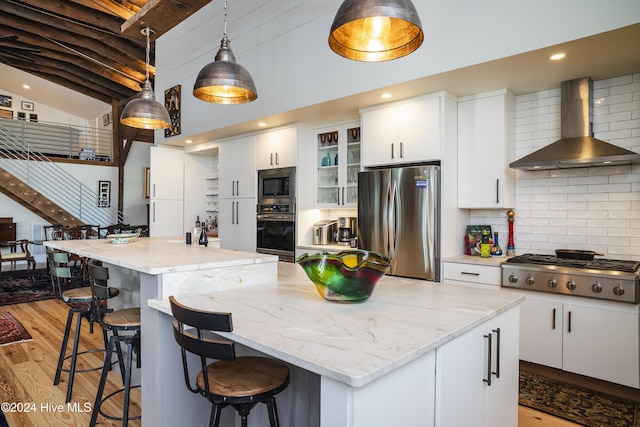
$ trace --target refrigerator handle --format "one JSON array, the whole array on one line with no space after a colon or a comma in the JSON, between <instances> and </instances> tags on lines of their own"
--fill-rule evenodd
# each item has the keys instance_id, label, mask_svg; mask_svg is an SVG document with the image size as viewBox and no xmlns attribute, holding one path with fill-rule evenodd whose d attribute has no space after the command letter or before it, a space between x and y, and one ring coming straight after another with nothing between
<instances>
[{"instance_id":1,"label":"refrigerator handle","mask_svg":"<svg viewBox=\"0 0 640 427\"><path fill-rule=\"evenodd\" d=\"M388 228L389 250L390 258L392 262L392 268L393 270L397 254L396 253L397 242L396 241L396 219L395 215L396 195L396 187L397 183L392 180L389 195L388 212L389 224Z\"/></svg>"}]
</instances>

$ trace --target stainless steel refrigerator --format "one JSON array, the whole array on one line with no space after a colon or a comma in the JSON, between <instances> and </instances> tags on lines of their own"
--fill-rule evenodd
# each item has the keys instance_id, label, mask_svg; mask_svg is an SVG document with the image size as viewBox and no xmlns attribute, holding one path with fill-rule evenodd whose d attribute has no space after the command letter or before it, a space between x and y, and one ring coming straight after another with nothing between
<instances>
[{"instance_id":1,"label":"stainless steel refrigerator","mask_svg":"<svg viewBox=\"0 0 640 427\"><path fill-rule=\"evenodd\" d=\"M440 282L440 166L427 165L374 170L358 173L358 247L385 255L391 259L392 265L388 274Z\"/></svg>"}]
</instances>

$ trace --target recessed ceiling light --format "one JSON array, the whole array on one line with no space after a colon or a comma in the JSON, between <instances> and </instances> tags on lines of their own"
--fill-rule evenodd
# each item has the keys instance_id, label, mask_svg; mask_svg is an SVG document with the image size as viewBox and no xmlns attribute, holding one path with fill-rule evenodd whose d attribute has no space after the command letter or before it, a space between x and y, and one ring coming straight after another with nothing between
<instances>
[{"instance_id":1,"label":"recessed ceiling light","mask_svg":"<svg viewBox=\"0 0 640 427\"><path fill-rule=\"evenodd\" d=\"M192 140L188 139L186 140L185 141L186 144L191 144L192 142Z\"/></svg>"},{"instance_id":2,"label":"recessed ceiling light","mask_svg":"<svg viewBox=\"0 0 640 427\"><path fill-rule=\"evenodd\" d=\"M266 125L266 123L264 122L259 122L258 125L260 127L265 127Z\"/></svg>"},{"instance_id":3,"label":"recessed ceiling light","mask_svg":"<svg viewBox=\"0 0 640 427\"><path fill-rule=\"evenodd\" d=\"M563 53L557 53L552 55L548 58L551 60L561 60L561 59L565 58L565 54Z\"/></svg>"},{"instance_id":4,"label":"recessed ceiling light","mask_svg":"<svg viewBox=\"0 0 640 427\"><path fill-rule=\"evenodd\" d=\"M391 98L392 96L392 94L388 93L384 93L380 95L381 98L386 99Z\"/></svg>"},{"instance_id":5,"label":"recessed ceiling light","mask_svg":"<svg viewBox=\"0 0 640 427\"><path fill-rule=\"evenodd\" d=\"M22 87L25 89L28 89L26 90L30 89L30 86L28 84L24 84Z\"/></svg>"}]
</instances>

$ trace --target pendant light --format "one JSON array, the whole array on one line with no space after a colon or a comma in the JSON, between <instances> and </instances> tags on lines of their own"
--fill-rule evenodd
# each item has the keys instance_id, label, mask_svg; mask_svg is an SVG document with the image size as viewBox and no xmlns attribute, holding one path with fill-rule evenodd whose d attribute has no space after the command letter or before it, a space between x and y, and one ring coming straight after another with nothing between
<instances>
[{"instance_id":1,"label":"pendant light","mask_svg":"<svg viewBox=\"0 0 640 427\"><path fill-rule=\"evenodd\" d=\"M120 120L121 123L127 126L144 129L165 129L170 127L171 119L166 109L163 105L156 101L152 86L149 77L150 47L150 36L156 33L151 29L147 27L140 30L146 37L146 78L142 89L137 98L130 101L123 110Z\"/></svg>"},{"instance_id":2,"label":"pendant light","mask_svg":"<svg viewBox=\"0 0 640 427\"><path fill-rule=\"evenodd\" d=\"M224 18L224 32L220 48L215 57L215 61L205 66L199 73L194 86L193 95L197 98L207 102L222 104L239 104L251 102L257 99L257 91L251 75L244 67L236 63L236 59L230 47L230 43L227 34L227 0L224 4L225 13Z\"/></svg>"},{"instance_id":3,"label":"pendant light","mask_svg":"<svg viewBox=\"0 0 640 427\"><path fill-rule=\"evenodd\" d=\"M337 54L352 60L371 62L378 62L396 59L409 54L419 48L424 39L421 22L411 0L345 0L339 8L332 25L329 40L329 46Z\"/></svg>"}]
</instances>

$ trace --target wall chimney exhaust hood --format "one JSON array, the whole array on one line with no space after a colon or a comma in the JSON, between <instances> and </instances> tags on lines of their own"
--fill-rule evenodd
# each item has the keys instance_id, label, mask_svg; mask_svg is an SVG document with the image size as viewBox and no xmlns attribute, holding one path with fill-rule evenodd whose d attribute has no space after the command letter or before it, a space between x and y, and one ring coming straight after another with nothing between
<instances>
[{"instance_id":1,"label":"wall chimney exhaust hood","mask_svg":"<svg viewBox=\"0 0 640 427\"><path fill-rule=\"evenodd\" d=\"M510 164L510 168L532 171L550 169L554 169L605 166L640 163L640 154L611 144L593 137L592 126L592 82L590 78L579 79L562 82L561 87L561 139L526 156Z\"/></svg>"}]
</instances>

